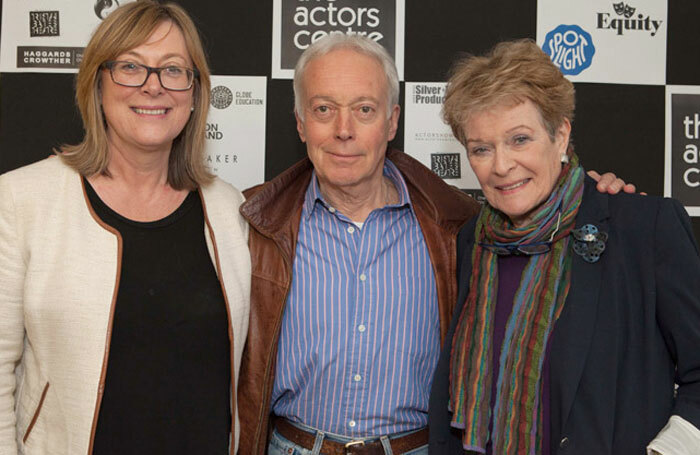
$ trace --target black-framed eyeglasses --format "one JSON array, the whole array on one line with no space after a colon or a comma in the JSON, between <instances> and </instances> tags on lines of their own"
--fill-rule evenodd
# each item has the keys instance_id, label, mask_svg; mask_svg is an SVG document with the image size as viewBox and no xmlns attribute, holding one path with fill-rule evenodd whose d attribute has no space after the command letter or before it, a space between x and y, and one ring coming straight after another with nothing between
<instances>
[{"instance_id":1,"label":"black-framed eyeglasses","mask_svg":"<svg viewBox=\"0 0 700 455\"><path fill-rule=\"evenodd\" d=\"M513 245L496 243L496 244L479 243L479 245L491 251L500 256L519 254L530 256L546 253L550 251L553 240L560 227L561 215L561 211L558 212L557 224L548 241L525 244Z\"/></svg>"},{"instance_id":2,"label":"black-framed eyeglasses","mask_svg":"<svg viewBox=\"0 0 700 455\"><path fill-rule=\"evenodd\" d=\"M119 85L130 87L140 87L144 85L152 73L156 73L162 87L168 90L175 91L184 91L189 90L192 86L195 78L199 78L199 72L195 69L171 65L164 67L152 67L137 63L126 61L108 61L102 64L102 67L110 70L110 74L113 82Z\"/></svg>"}]
</instances>

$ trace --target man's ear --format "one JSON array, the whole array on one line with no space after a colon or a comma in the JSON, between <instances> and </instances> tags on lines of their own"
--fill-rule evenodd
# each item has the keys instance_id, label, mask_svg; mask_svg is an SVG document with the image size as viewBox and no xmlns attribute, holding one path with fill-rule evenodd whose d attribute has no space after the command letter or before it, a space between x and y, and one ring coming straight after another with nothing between
<instances>
[{"instance_id":1,"label":"man's ear","mask_svg":"<svg viewBox=\"0 0 700 455\"><path fill-rule=\"evenodd\" d=\"M295 116L297 124L297 130L301 141L305 143L306 141L303 121L296 110L295 111Z\"/></svg>"},{"instance_id":2,"label":"man's ear","mask_svg":"<svg viewBox=\"0 0 700 455\"><path fill-rule=\"evenodd\" d=\"M388 141L393 140L396 134L398 127L398 122L401 110L400 106L397 104L392 107L391 113L389 117L389 122Z\"/></svg>"}]
</instances>

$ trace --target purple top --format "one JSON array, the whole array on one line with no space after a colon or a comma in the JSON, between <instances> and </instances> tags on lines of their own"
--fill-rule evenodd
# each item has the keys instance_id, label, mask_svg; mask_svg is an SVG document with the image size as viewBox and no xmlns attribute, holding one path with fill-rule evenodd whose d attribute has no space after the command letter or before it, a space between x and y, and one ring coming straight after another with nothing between
<instances>
[{"instance_id":1,"label":"purple top","mask_svg":"<svg viewBox=\"0 0 700 455\"><path fill-rule=\"evenodd\" d=\"M514 296L519 286L522 274L530 258L522 255L498 256L498 282L497 299L494 318L493 345L493 353L500 353L504 337L505 328L512 309ZM549 388L549 356L550 346L548 342L543 367L543 376L544 380L542 392L543 420L543 438L541 455L550 455L549 428L550 409ZM494 406L496 395L497 374L500 364L499 355L495 354L492 358L494 377L491 388L491 410ZM490 440L486 447L486 454L491 455L493 452ZM489 424L489 431L492 431L493 417Z\"/></svg>"}]
</instances>

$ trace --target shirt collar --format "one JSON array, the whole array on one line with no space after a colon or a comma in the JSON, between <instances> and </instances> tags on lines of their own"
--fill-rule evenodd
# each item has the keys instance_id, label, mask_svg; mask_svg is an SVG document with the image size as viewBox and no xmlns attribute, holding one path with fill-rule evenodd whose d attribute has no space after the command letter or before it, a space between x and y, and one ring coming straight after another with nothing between
<instances>
[{"instance_id":1,"label":"shirt collar","mask_svg":"<svg viewBox=\"0 0 700 455\"><path fill-rule=\"evenodd\" d=\"M387 158L385 158L383 168L383 175L389 178L397 190L399 199L398 203L385 206L381 209L394 208L398 208L408 206L413 212L413 208L407 186L403 177L397 167ZM314 170L305 195L304 203L302 209L302 216L306 219L310 218L317 205L320 205L328 211L333 207L324 199L319 187L316 172Z\"/></svg>"}]
</instances>

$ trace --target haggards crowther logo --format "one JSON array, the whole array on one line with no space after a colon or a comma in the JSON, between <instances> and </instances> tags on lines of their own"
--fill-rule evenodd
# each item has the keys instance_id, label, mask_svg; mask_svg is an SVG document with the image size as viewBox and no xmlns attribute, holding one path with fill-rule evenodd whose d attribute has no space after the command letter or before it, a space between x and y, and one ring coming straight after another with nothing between
<instances>
[{"instance_id":1,"label":"haggards crowther logo","mask_svg":"<svg viewBox=\"0 0 700 455\"><path fill-rule=\"evenodd\" d=\"M590 66L595 52L595 47L590 34L577 25L568 25L562 24L549 32L545 37L543 48L544 52L548 54L555 65L566 75L577 75Z\"/></svg>"},{"instance_id":2,"label":"haggards crowther logo","mask_svg":"<svg viewBox=\"0 0 700 455\"><path fill-rule=\"evenodd\" d=\"M597 12L597 29L611 30L615 30L617 35L622 35L631 31L645 31L650 32L651 36L655 36L663 22L662 20L651 19L651 16L638 13L635 17L636 8L623 2L612 3L616 17L610 13L602 12Z\"/></svg>"}]
</instances>

